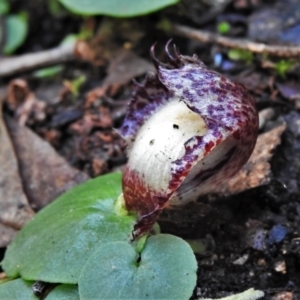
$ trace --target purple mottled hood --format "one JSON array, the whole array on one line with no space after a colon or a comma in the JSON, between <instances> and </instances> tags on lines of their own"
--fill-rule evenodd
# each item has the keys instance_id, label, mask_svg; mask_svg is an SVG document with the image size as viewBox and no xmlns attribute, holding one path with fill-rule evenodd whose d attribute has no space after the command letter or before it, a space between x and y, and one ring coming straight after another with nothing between
<instances>
[{"instance_id":1,"label":"purple mottled hood","mask_svg":"<svg viewBox=\"0 0 300 300\"><path fill-rule=\"evenodd\" d=\"M169 58L169 65L161 64L154 56L154 47L150 51L157 70L157 75L148 74L143 84L136 84L136 88L129 105L128 112L120 132L128 144L128 151L129 159L123 177L123 192L127 209L138 212L139 220L135 227L135 234L139 235L146 231L150 230L161 211L167 204L178 205L195 200L201 195L211 192L219 184L236 173L245 164L252 152L257 138L258 118L254 100L250 94L244 87L209 69L195 55L191 57L180 55L174 46L174 57L169 52L169 44L165 47Z\"/></svg>"}]
</instances>

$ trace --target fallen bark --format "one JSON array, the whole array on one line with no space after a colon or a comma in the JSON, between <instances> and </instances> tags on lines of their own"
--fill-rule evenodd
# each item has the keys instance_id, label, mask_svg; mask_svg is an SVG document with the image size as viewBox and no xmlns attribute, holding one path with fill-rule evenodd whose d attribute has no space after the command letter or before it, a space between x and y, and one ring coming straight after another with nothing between
<instances>
[{"instance_id":1,"label":"fallen bark","mask_svg":"<svg viewBox=\"0 0 300 300\"><path fill-rule=\"evenodd\" d=\"M203 43L216 44L226 47L230 48L234 48L238 49L247 50L254 53L274 55L274 56L287 58L292 57L300 57L300 46L289 46L273 45L269 45L262 43L257 43L250 40L227 37L217 34L209 32L180 25L174 25L173 32L181 36L193 39Z\"/></svg>"},{"instance_id":2,"label":"fallen bark","mask_svg":"<svg viewBox=\"0 0 300 300\"><path fill-rule=\"evenodd\" d=\"M88 60L93 58L93 54L86 42L82 41L74 41L57 47L52 49L33 53L26 54L18 56L0 59L0 78L3 77L13 75L19 73L52 65L65 63L66 62L71 61L77 58Z\"/></svg>"}]
</instances>

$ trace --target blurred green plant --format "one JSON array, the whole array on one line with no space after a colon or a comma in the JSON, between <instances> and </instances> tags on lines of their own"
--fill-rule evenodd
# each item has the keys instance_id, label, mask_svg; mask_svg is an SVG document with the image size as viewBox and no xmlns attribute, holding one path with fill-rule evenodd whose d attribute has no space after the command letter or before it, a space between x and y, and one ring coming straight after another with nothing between
<instances>
[{"instance_id":1,"label":"blurred green plant","mask_svg":"<svg viewBox=\"0 0 300 300\"><path fill-rule=\"evenodd\" d=\"M274 69L277 74L282 77L286 77L287 72L289 72L294 65L296 63L292 60L280 60L274 64Z\"/></svg>"},{"instance_id":2,"label":"blurred green plant","mask_svg":"<svg viewBox=\"0 0 300 300\"><path fill-rule=\"evenodd\" d=\"M58 18L66 15L68 12L62 4L57 0L48 0L47 5L48 3L48 8L50 12L53 16L58 17Z\"/></svg>"},{"instance_id":3,"label":"blurred green plant","mask_svg":"<svg viewBox=\"0 0 300 300\"><path fill-rule=\"evenodd\" d=\"M6 0L0 0L0 16L4 15L8 13L10 8L9 2Z\"/></svg>"},{"instance_id":4,"label":"blurred green plant","mask_svg":"<svg viewBox=\"0 0 300 300\"><path fill-rule=\"evenodd\" d=\"M79 95L79 91L81 87L86 81L86 79L87 79L85 75L81 75L76 78L72 80L66 80L63 82L64 84L67 88L73 95L73 96L77 97Z\"/></svg>"},{"instance_id":5,"label":"blurred green plant","mask_svg":"<svg viewBox=\"0 0 300 300\"><path fill-rule=\"evenodd\" d=\"M53 66L45 68L40 69L34 72L33 75L36 78L52 78L54 77L63 70L63 66L61 65L56 65L58 66Z\"/></svg>"},{"instance_id":6,"label":"blurred green plant","mask_svg":"<svg viewBox=\"0 0 300 300\"><path fill-rule=\"evenodd\" d=\"M172 22L169 20L165 18L162 18L156 25L157 29L161 30L168 34L169 33L171 32L172 26Z\"/></svg>"},{"instance_id":7,"label":"blurred green plant","mask_svg":"<svg viewBox=\"0 0 300 300\"><path fill-rule=\"evenodd\" d=\"M65 7L74 13L84 15L106 15L116 17L132 17L136 16L143 15L156 11L168 6L175 4L179 2L179 0L115 0L59 0Z\"/></svg>"},{"instance_id":8,"label":"blurred green plant","mask_svg":"<svg viewBox=\"0 0 300 300\"><path fill-rule=\"evenodd\" d=\"M252 63L254 57L252 52L248 51L249 50L237 49L230 49L227 54L230 59L234 61L244 61L248 63L248 64Z\"/></svg>"},{"instance_id":9,"label":"blurred green plant","mask_svg":"<svg viewBox=\"0 0 300 300\"><path fill-rule=\"evenodd\" d=\"M220 22L217 26L217 31L221 34L225 34L229 32L231 27L229 23L224 21L225 22Z\"/></svg>"},{"instance_id":10,"label":"blurred green plant","mask_svg":"<svg viewBox=\"0 0 300 300\"><path fill-rule=\"evenodd\" d=\"M3 21L0 25L0 41L1 49L4 54L9 55L16 51L23 43L25 41L28 31L28 18L26 12L21 12L17 14L9 14L10 8L9 2L6 0L0 0L0 15L3 19Z\"/></svg>"}]
</instances>

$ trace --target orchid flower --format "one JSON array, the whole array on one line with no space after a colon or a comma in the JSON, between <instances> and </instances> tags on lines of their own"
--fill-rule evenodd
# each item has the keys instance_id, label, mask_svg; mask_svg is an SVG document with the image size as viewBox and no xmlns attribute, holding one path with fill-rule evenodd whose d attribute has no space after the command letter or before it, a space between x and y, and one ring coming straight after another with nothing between
<instances>
[{"instance_id":1,"label":"orchid flower","mask_svg":"<svg viewBox=\"0 0 300 300\"><path fill-rule=\"evenodd\" d=\"M166 205L180 205L197 200L199 196L211 192L225 180L236 174L246 162L251 154L256 142L258 127L258 116L255 106L255 101L245 87L206 67L195 55L191 57L181 55L175 45L172 55L169 50L170 41L165 49L169 60L169 64L163 64L156 59L153 46L150 51L157 73L148 75L142 84L136 83L134 91L125 120L120 130L121 134L128 144L128 161L123 176L123 194L127 210L137 211L138 219L134 229L134 235L138 236L151 229L156 219Z\"/></svg>"}]
</instances>

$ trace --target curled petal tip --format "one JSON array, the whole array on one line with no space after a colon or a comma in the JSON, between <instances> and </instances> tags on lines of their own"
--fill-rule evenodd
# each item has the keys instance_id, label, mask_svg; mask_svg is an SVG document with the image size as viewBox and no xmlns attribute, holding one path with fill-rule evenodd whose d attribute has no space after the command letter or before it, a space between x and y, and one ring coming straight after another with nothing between
<instances>
[{"instance_id":1,"label":"curled petal tip","mask_svg":"<svg viewBox=\"0 0 300 300\"><path fill-rule=\"evenodd\" d=\"M173 50L174 54L171 54L170 50L170 46L173 40L171 38L167 43L165 47L165 51L168 57L169 61L171 65L176 67L180 67L181 63L180 62L180 55L179 50L178 50L176 45L174 43L173 46Z\"/></svg>"},{"instance_id":2,"label":"curled petal tip","mask_svg":"<svg viewBox=\"0 0 300 300\"><path fill-rule=\"evenodd\" d=\"M169 47L172 42L172 39L170 39L167 43L165 47L165 51L168 56L168 57L170 60L171 61L175 61L176 59L176 57L173 57L169 50Z\"/></svg>"},{"instance_id":3,"label":"curled petal tip","mask_svg":"<svg viewBox=\"0 0 300 300\"><path fill-rule=\"evenodd\" d=\"M150 55L154 65L156 69L158 69L160 64L160 61L156 58L155 53L155 47L157 43L156 41L151 47L150 50Z\"/></svg>"},{"instance_id":4,"label":"curled petal tip","mask_svg":"<svg viewBox=\"0 0 300 300\"><path fill-rule=\"evenodd\" d=\"M150 55L152 59L154 65L157 70L159 69L159 67L169 68L170 66L161 62L156 58L155 53L155 47L157 43L156 41L151 47L150 51ZM171 64L177 66L178 62L178 58L177 57L173 57L169 51L169 46L172 41L172 39L170 39L167 43L165 47L165 50L168 56L169 60Z\"/></svg>"},{"instance_id":5,"label":"curled petal tip","mask_svg":"<svg viewBox=\"0 0 300 300\"><path fill-rule=\"evenodd\" d=\"M139 84L135 78L133 78L132 81L133 84Z\"/></svg>"},{"instance_id":6,"label":"curled petal tip","mask_svg":"<svg viewBox=\"0 0 300 300\"><path fill-rule=\"evenodd\" d=\"M150 55L152 59L156 59L155 54L155 49L157 42L156 42L151 46L150 51Z\"/></svg>"},{"instance_id":7,"label":"curled petal tip","mask_svg":"<svg viewBox=\"0 0 300 300\"><path fill-rule=\"evenodd\" d=\"M173 44L173 48L175 55L176 53L177 59L181 54L179 48L175 45L177 44Z\"/></svg>"},{"instance_id":8,"label":"curled petal tip","mask_svg":"<svg viewBox=\"0 0 300 300\"><path fill-rule=\"evenodd\" d=\"M134 87L142 89L144 89L144 86L135 79L133 79L131 80L133 85L134 85Z\"/></svg>"}]
</instances>

